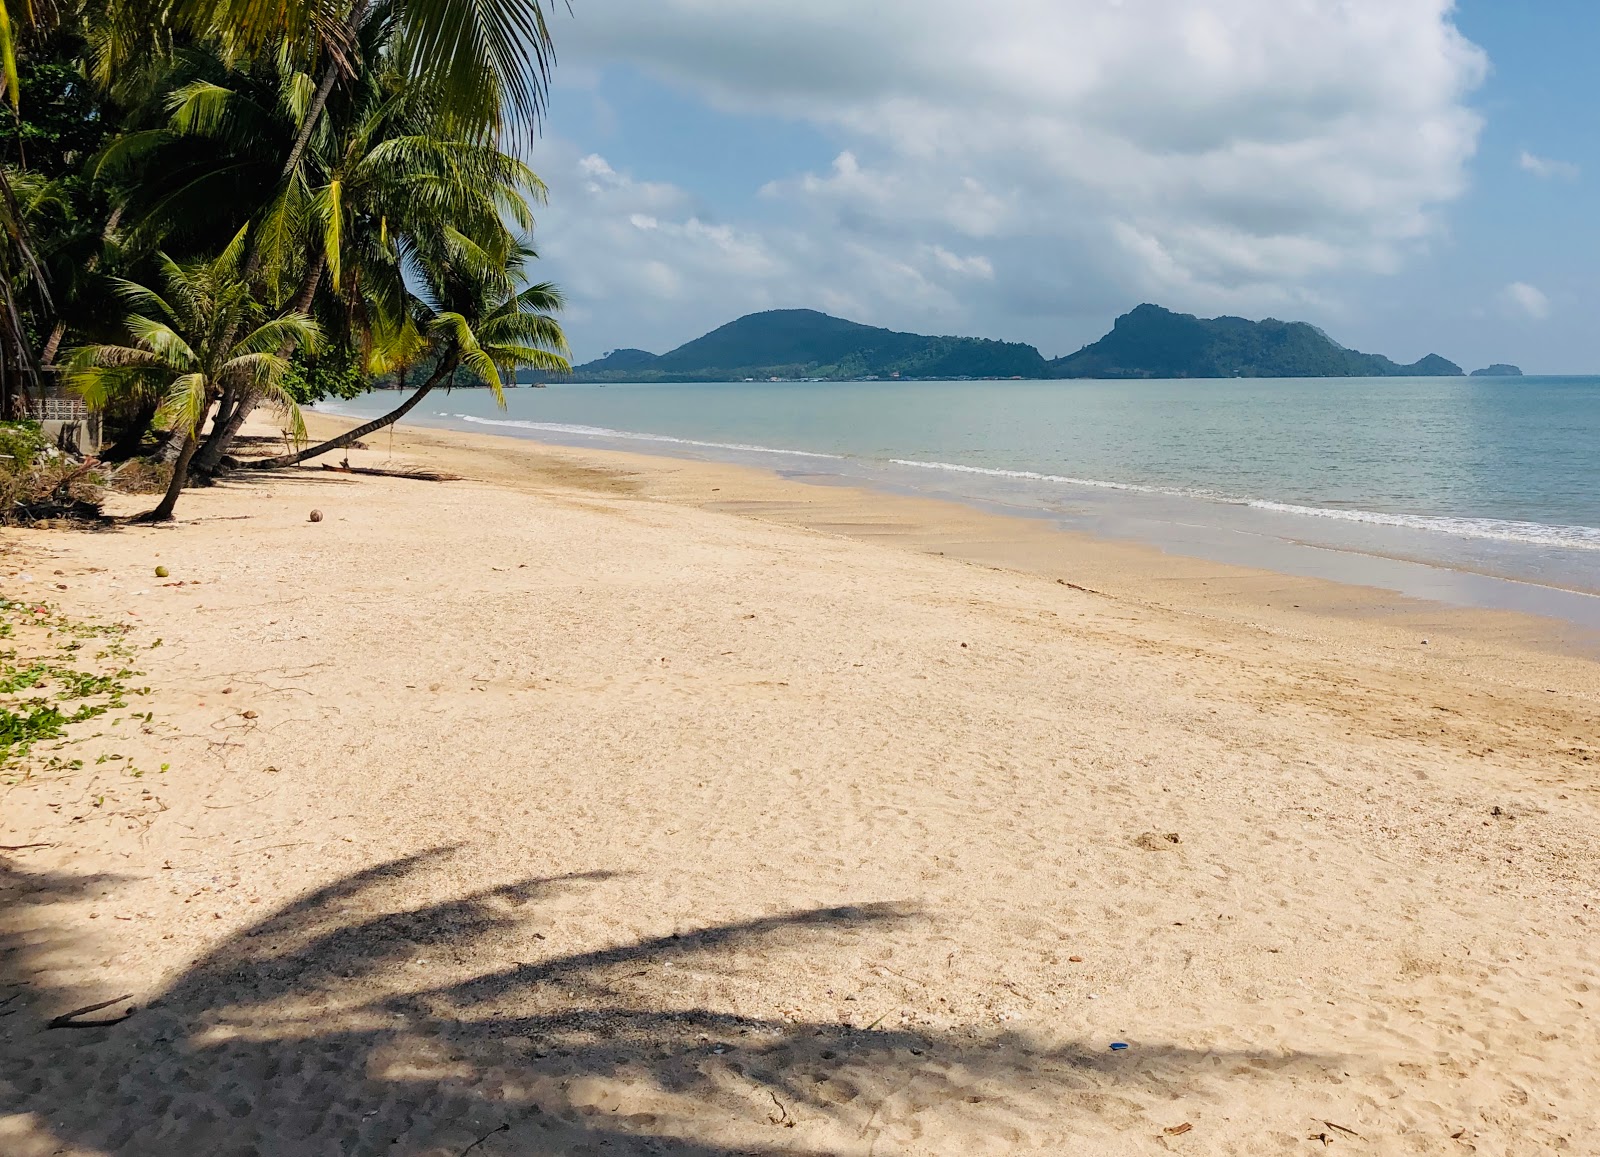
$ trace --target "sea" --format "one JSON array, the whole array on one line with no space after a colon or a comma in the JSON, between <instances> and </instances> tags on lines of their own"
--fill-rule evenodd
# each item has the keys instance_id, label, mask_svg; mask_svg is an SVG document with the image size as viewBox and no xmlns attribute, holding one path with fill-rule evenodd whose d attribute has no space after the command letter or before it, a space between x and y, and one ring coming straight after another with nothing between
<instances>
[{"instance_id":1,"label":"sea","mask_svg":"<svg viewBox=\"0 0 1600 1157\"><path fill-rule=\"evenodd\" d=\"M1143 542L1175 553L1364 585L1456 605L1515 609L1600 629L1600 377L831 382L562 385L508 389L503 410L483 388L436 393L408 416L408 423L510 435L550 442L755 465L808 481L863 484L1052 521L1066 529ZM403 397L384 391L318 408L355 417L377 416Z\"/></svg>"}]
</instances>

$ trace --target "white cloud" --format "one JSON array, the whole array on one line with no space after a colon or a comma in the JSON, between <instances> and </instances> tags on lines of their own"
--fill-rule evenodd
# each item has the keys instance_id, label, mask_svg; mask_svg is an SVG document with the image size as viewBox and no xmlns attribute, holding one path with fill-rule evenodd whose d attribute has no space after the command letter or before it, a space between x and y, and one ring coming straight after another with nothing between
<instances>
[{"instance_id":1,"label":"white cloud","mask_svg":"<svg viewBox=\"0 0 1600 1157\"><path fill-rule=\"evenodd\" d=\"M1140 241L1122 256L1139 264L1153 239L1163 257L1143 270L1159 284L1169 270L1220 289L1303 278L1342 269L1389 269L1436 228L1431 210L1460 193L1480 123L1462 100L1484 75L1485 57L1449 23L1450 0L1129 0L991 0L979 11L967 0L818 0L780 7L767 0L614 0L569 24L569 38L585 56L623 58L694 88L729 110L763 109L836 127L859 140L828 173L777 186L791 195L894 221L938 221L968 236L1074 233L1085 221Z\"/></svg>"},{"instance_id":2,"label":"white cloud","mask_svg":"<svg viewBox=\"0 0 1600 1157\"><path fill-rule=\"evenodd\" d=\"M550 206L541 215L536 238L546 269L566 290L571 304L565 316L585 358L617 344L641 345L659 352L743 313L784 306L819 308L875 324L910 324L905 318L954 331L966 314L957 289L994 279L996 270L985 254L933 244L916 245L903 252L896 246L854 236L816 237L810 229L791 226L752 227L717 221L688 191L671 184L638 180L597 153L583 156L559 139L547 139L539 148L536 167L552 189Z\"/></svg>"},{"instance_id":3,"label":"white cloud","mask_svg":"<svg viewBox=\"0 0 1600 1157\"><path fill-rule=\"evenodd\" d=\"M1579 167L1573 163L1541 157L1525 150L1519 154L1518 164L1521 169L1544 179L1561 178L1570 180L1579 177Z\"/></svg>"},{"instance_id":4,"label":"white cloud","mask_svg":"<svg viewBox=\"0 0 1600 1157\"><path fill-rule=\"evenodd\" d=\"M1514 315L1536 320L1544 320L1550 315L1551 304L1547 295L1533 285L1521 281L1508 284L1500 293L1500 299L1503 306Z\"/></svg>"},{"instance_id":5,"label":"white cloud","mask_svg":"<svg viewBox=\"0 0 1600 1157\"><path fill-rule=\"evenodd\" d=\"M1454 29L1451 0L1128 0L807 0L609 0L583 5L559 27L563 65L593 76L610 63L627 62L735 114L767 114L817 125L842 144L835 161L820 171L752 173L764 203L749 221L715 222L689 191L620 174L605 157L562 154L566 172L540 158L555 193L541 237L578 302L648 301L704 304L703 311L825 304L878 324L966 329L1051 343L1039 319L1125 307L1142 298L1193 310L1329 310L1330 284L1345 276L1396 271L1441 232L1439 209L1462 192L1481 125L1465 100L1486 73L1486 56ZM675 291L641 271L645 262L662 261L680 275Z\"/></svg>"}]
</instances>

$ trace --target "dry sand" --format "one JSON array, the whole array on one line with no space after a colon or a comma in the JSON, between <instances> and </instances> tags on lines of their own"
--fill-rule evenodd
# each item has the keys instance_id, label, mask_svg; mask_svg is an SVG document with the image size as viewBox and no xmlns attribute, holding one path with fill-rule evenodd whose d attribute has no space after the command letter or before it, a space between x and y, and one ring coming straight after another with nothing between
<instances>
[{"instance_id":1,"label":"dry sand","mask_svg":"<svg viewBox=\"0 0 1600 1157\"><path fill-rule=\"evenodd\" d=\"M304 470L186 495L174 528L7 532L0 592L48 598L74 617L128 623L151 696L73 732L85 769L0 788L0 1154L637 1154L1600 1153L1600 668L1546 622L1409 604L1372 592L1176 559L942 505L782 480L753 470L405 431L352 461L424 463L470 476L445 484ZM51 1016L128 992L138 1012L110 1028L47 1029Z\"/></svg>"}]
</instances>

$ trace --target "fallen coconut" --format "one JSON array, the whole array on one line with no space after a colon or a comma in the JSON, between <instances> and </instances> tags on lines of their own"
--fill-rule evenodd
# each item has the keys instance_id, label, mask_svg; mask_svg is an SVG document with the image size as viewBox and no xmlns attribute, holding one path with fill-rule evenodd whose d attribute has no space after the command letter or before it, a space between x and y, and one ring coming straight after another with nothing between
<instances>
[{"instance_id":1,"label":"fallen coconut","mask_svg":"<svg viewBox=\"0 0 1600 1157\"><path fill-rule=\"evenodd\" d=\"M315 523L323 520L323 515L321 511L317 509L313 509L309 515L309 521Z\"/></svg>"}]
</instances>

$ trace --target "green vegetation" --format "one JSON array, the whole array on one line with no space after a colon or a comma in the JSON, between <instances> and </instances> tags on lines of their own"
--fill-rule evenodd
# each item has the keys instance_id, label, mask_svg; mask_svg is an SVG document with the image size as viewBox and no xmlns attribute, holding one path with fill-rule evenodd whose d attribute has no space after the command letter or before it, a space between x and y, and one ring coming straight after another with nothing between
<instances>
[{"instance_id":1,"label":"green vegetation","mask_svg":"<svg viewBox=\"0 0 1600 1157\"><path fill-rule=\"evenodd\" d=\"M866 326L810 310L776 310L745 316L660 357L640 350L621 350L575 369L573 381L710 381L779 378L855 379L873 376L883 378L1047 377L1047 363L1033 346L974 338L925 336Z\"/></svg>"},{"instance_id":2,"label":"green vegetation","mask_svg":"<svg viewBox=\"0 0 1600 1157\"><path fill-rule=\"evenodd\" d=\"M69 727L126 707L130 695L146 694L147 688L129 688L128 681L138 673L129 666L134 654L125 640L127 627L81 623L67 619L43 605L0 599L0 638L6 645L0 652L0 775L12 780L26 774L28 758L38 743L65 738ZM83 653L85 639L98 638L105 643L86 663ZM54 758L46 765L59 770L82 767L82 761Z\"/></svg>"},{"instance_id":3,"label":"green vegetation","mask_svg":"<svg viewBox=\"0 0 1600 1157\"><path fill-rule=\"evenodd\" d=\"M904 379L1023 378L1127 378L1460 375L1460 368L1433 354L1412 365L1398 365L1386 358L1345 349L1311 324L1236 318L1202 319L1143 304L1117 320L1110 335L1074 354L1047 362L1033 346L975 338L922 336L869 327L809 310L780 310L748 315L663 355L625 348L575 368L570 380L588 382L653 382L815 378L829 380L896 377Z\"/></svg>"},{"instance_id":4,"label":"green vegetation","mask_svg":"<svg viewBox=\"0 0 1600 1157\"><path fill-rule=\"evenodd\" d=\"M1365 354L1340 346L1323 331L1306 323L1267 319L1257 322L1235 317L1203 319L1145 303L1117 319L1110 334L1074 354L1051 361L1049 376L1060 378L1138 378L1459 376L1461 368L1433 354L1411 365L1400 365L1381 355Z\"/></svg>"},{"instance_id":5,"label":"green vegetation","mask_svg":"<svg viewBox=\"0 0 1600 1157\"><path fill-rule=\"evenodd\" d=\"M325 396L351 396L385 376L450 362L486 381L519 364L564 371L565 340L551 314L561 303L555 287L533 283L526 238L545 187L515 155L539 122L552 56L543 0L324 0L282 5L249 0L97 0L26 6L0 0L0 83L13 110L0 159L0 415L20 414L64 386L89 400L115 434L108 459L151 454L171 481L151 518L166 518L193 475L203 479L236 465L229 453L244 419L263 402L286 410ZM456 323L463 281L498 311L502 339Z\"/></svg>"}]
</instances>

